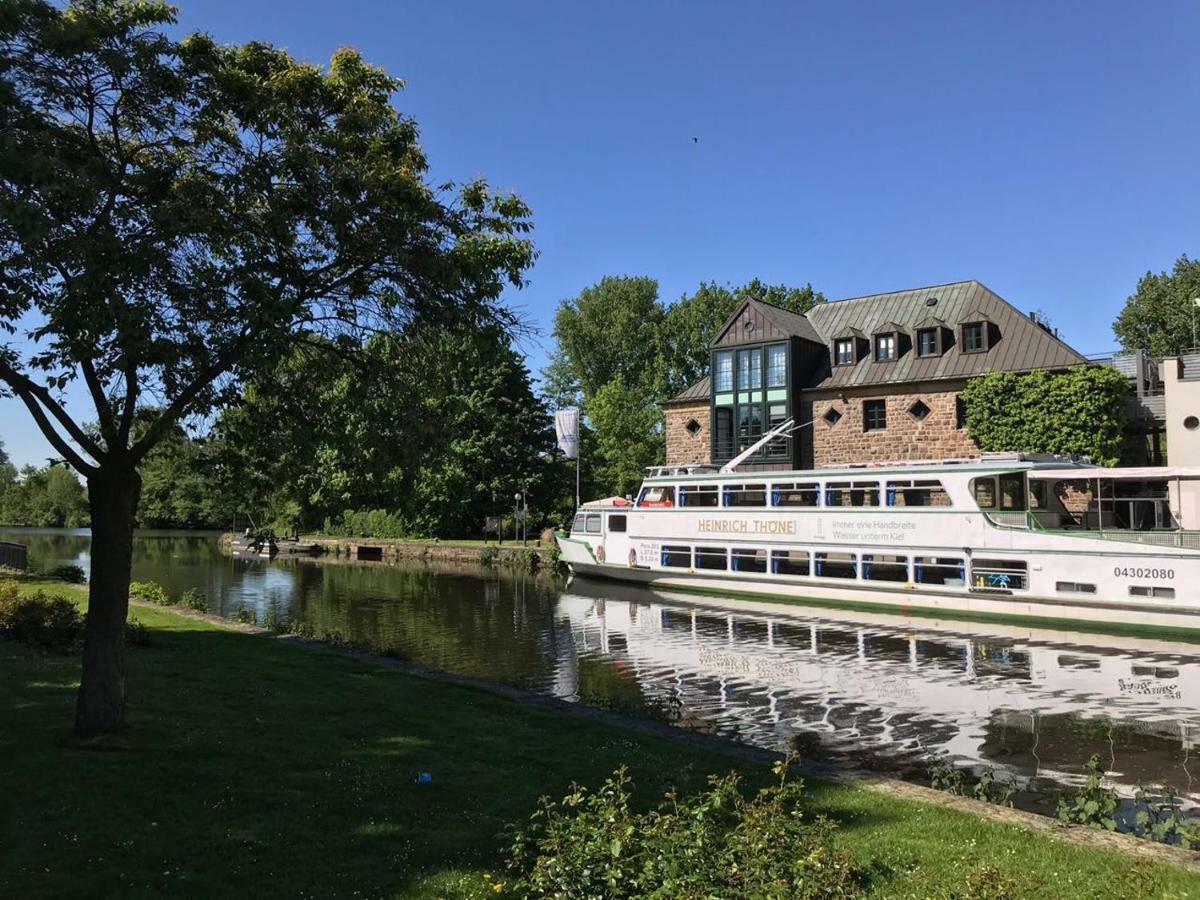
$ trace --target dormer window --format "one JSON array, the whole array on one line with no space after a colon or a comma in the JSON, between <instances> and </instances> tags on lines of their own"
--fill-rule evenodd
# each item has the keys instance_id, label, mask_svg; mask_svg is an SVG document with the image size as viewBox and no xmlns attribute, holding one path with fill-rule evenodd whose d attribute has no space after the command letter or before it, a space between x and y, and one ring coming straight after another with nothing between
<instances>
[{"instance_id":1,"label":"dormer window","mask_svg":"<svg viewBox=\"0 0 1200 900\"><path fill-rule=\"evenodd\" d=\"M894 361L897 357L898 353L897 342L897 337L895 333L888 333L875 335L875 347L874 354L876 362Z\"/></svg>"},{"instance_id":2,"label":"dormer window","mask_svg":"<svg viewBox=\"0 0 1200 900\"><path fill-rule=\"evenodd\" d=\"M855 342L854 338L843 338L835 341L835 364L840 366L847 365L852 365L856 363Z\"/></svg>"},{"instance_id":3,"label":"dormer window","mask_svg":"<svg viewBox=\"0 0 1200 900\"><path fill-rule=\"evenodd\" d=\"M936 327L918 329L917 334L917 354L920 359L941 356L941 329Z\"/></svg>"},{"instance_id":4,"label":"dormer window","mask_svg":"<svg viewBox=\"0 0 1200 900\"><path fill-rule=\"evenodd\" d=\"M966 322L962 326L962 348L965 353L983 352L988 349L987 330L987 323L983 321Z\"/></svg>"}]
</instances>

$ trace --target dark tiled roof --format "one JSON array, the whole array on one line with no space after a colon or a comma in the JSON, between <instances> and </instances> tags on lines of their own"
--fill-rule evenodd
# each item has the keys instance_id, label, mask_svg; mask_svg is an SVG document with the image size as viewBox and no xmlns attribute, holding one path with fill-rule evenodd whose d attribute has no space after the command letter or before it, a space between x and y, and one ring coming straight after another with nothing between
<instances>
[{"instance_id":1,"label":"dark tiled roof","mask_svg":"<svg viewBox=\"0 0 1200 900\"><path fill-rule=\"evenodd\" d=\"M868 357L853 366L825 367L810 388L820 389L969 377L994 371L1023 371L1064 368L1087 363L1085 358L980 283L974 280L938 286L856 298L817 305L806 315L828 344L853 326L870 335L891 322L911 333L930 316L937 316L954 335L941 357L919 358L910 348L896 361L877 365ZM959 325L982 317L994 324L996 335L987 352L961 353ZM930 307L926 300L935 296L938 302Z\"/></svg>"},{"instance_id":2,"label":"dark tiled roof","mask_svg":"<svg viewBox=\"0 0 1200 900\"><path fill-rule=\"evenodd\" d=\"M691 403L699 401L708 401L710 396L710 376L705 376L670 400L664 401L663 405Z\"/></svg>"}]
</instances>

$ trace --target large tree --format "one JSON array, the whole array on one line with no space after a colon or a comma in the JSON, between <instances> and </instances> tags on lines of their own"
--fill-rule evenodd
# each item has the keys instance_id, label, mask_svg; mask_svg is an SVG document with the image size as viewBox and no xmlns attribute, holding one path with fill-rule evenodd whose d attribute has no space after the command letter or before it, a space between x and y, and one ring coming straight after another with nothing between
<instances>
[{"instance_id":1,"label":"large tree","mask_svg":"<svg viewBox=\"0 0 1200 900\"><path fill-rule=\"evenodd\" d=\"M1176 260L1172 272L1146 273L1139 281L1134 294L1130 296L1114 324L1114 332L1126 351L1148 350L1155 356L1172 356L1197 346L1200 311L1196 303L1200 296L1200 260L1191 260L1185 255Z\"/></svg>"},{"instance_id":2,"label":"large tree","mask_svg":"<svg viewBox=\"0 0 1200 900\"><path fill-rule=\"evenodd\" d=\"M520 285L533 257L527 207L515 197L493 195L483 182L432 187L414 123L391 105L400 83L350 50L337 51L327 68L305 64L266 44L220 45L204 34L175 39L164 32L176 16L161 0L74 0L61 9L43 0L7 0L0 8L0 322L13 334L21 321L33 323L25 341L0 347L0 379L22 402L57 452L86 478L92 515L92 575L75 724L79 734L117 731L125 716L124 632L140 462L184 417L210 414L237 394L239 382L274 365L300 339L380 328L402 331L416 321L510 324L499 298L505 284ZM99 436L94 438L66 408L59 391L75 378L84 384ZM139 407L162 410L139 435L132 428Z\"/></svg>"}]
</instances>

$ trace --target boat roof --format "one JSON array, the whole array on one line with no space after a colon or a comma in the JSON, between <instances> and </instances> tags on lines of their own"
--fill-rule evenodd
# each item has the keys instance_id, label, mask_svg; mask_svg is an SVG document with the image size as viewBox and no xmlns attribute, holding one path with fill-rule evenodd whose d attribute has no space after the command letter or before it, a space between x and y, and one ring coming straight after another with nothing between
<instances>
[{"instance_id":1,"label":"boat roof","mask_svg":"<svg viewBox=\"0 0 1200 900\"><path fill-rule=\"evenodd\" d=\"M1047 469L1030 471L1029 477L1037 479L1075 479L1134 480L1138 481L1157 480L1200 479L1200 467L1096 467L1076 467L1067 472L1051 468Z\"/></svg>"}]
</instances>

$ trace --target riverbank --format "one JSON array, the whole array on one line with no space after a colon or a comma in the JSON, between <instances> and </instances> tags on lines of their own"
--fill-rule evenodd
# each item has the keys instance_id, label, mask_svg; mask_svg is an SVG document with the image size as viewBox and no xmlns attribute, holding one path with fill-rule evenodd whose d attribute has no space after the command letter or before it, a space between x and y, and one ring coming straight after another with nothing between
<instances>
[{"instance_id":1,"label":"riverbank","mask_svg":"<svg viewBox=\"0 0 1200 900\"><path fill-rule=\"evenodd\" d=\"M138 607L133 614L149 628L153 645L130 651L130 729L117 737L81 743L68 736L79 658L43 656L0 642L0 681L8 686L0 703L0 776L6 786L6 811L0 822L0 894L17 896L120 895L160 892L199 895L260 893L269 895L472 896L503 861L506 828L528 817L539 794L563 795L571 781L594 785L621 762L627 763L647 799L673 783L695 789L708 773L738 768L758 781L766 769L750 756L584 717L474 687L423 678L382 663L281 640L159 608ZM882 897L960 897L965 875L988 866L1017 886L1017 895L1067 897L1200 896L1200 878L1173 865L1136 862L1127 854L1063 843L1024 825L991 821L965 811L849 785L813 781L812 803L841 822L839 841L872 870L871 894ZM419 771L433 775L430 784L415 783Z\"/></svg>"},{"instance_id":2,"label":"riverbank","mask_svg":"<svg viewBox=\"0 0 1200 900\"><path fill-rule=\"evenodd\" d=\"M356 537L334 537L323 535L301 535L299 544L318 546L320 555L338 561L401 563L415 561L432 561L462 564L498 565L528 571L552 571L558 566L558 547L553 544L540 544L532 538L527 543L472 540L446 540L391 539ZM223 552L231 553L236 536L230 533L221 534L220 545Z\"/></svg>"}]
</instances>

